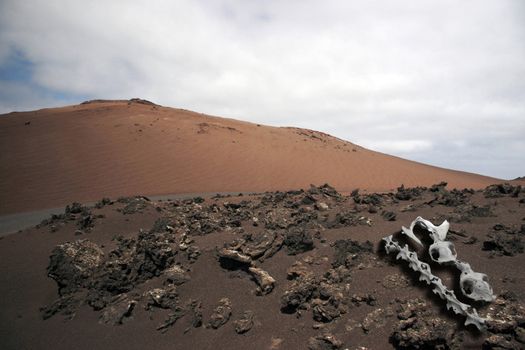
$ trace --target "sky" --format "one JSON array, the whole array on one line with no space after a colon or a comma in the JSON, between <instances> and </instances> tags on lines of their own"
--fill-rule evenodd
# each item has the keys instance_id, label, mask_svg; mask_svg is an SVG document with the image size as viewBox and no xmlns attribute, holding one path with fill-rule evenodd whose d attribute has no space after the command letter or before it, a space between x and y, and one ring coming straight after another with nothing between
<instances>
[{"instance_id":1,"label":"sky","mask_svg":"<svg viewBox=\"0 0 525 350\"><path fill-rule=\"evenodd\" d=\"M525 176L525 1L519 0L318 1L306 0L196 0L153 1L0 0L0 113L74 104L94 98L113 99L144 98L162 105L276 126L296 126L322 131L374 150L434 165L507 179Z\"/></svg>"}]
</instances>

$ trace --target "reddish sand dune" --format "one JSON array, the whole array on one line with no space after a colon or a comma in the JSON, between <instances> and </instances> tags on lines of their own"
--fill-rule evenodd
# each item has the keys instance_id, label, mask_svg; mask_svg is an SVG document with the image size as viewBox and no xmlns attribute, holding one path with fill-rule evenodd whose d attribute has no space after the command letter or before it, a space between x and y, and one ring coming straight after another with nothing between
<instances>
[{"instance_id":1,"label":"reddish sand dune","mask_svg":"<svg viewBox=\"0 0 525 350\"><path fill-rule=\"evenodd\" d=\"M0 116L0 214L4 214L60 206L72 201L88 201L108 197L137 194L149 195L175 193L282 190L307 187L311 184L329 183L343 192L358 188L376 191L386 191L403 184L410 186L427 185L446 180L450 186L480 188L501 180L473 174L434 167L371 151L325 134L303 129L270 127L144 103L123 101L99 101L87 104Z\"/></svg>"}]
</instances>

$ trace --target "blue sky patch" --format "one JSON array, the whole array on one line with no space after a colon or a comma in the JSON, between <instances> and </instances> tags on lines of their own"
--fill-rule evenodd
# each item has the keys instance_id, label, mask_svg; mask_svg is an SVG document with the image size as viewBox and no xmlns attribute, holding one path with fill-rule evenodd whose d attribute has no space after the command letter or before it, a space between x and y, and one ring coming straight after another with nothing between
<instances>
[{"instance_id":1,"label":"blue sky patch","mask_svg":"<svg viewBox=\"0 0 525 350\"><path fill-rule=\"evenodd\" d=\"M32 80L34 64L28 59L25 56L22 52L17 50L13 50L6 61L0 65L0 81L9 81L28 82Z\"/></svg>"}]
</instances>

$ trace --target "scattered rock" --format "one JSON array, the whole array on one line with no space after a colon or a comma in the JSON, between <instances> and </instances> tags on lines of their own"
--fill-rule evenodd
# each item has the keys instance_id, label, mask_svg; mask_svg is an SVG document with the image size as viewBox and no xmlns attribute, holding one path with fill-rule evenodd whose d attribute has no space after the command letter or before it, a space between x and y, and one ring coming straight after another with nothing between
<instances>
[{"instance_id":1,"label":"scattered rock","mask_svg":"<svg viewBox=\"0 0 525 350\"><path fill-rule=\"evenodd\" d=\"M282 312L287 313L295 313L299 309L307 309L307 303L314 297L318 297L319 295L318 289L319 281L312 276L307 276L306 278L302 278L297 280L293 282L289 289L284 292L280 299L280 308Z\"/></svg>"},{"instance_id":2,"label":"scattered rock","mask_svg":"<svg viewBox=\"0 0 525 350\"><path fill-rule=\"evenodd\" d=\"M79 230L84 231L88 231L92 228L94 227L95 221L95 216L93 215L89 212L84 212L77 221L77 226Z\"/></svg>"},{"instance_id":3,"label":"scattered rock","mask_svg":"<svg viewBox=\"0 0 525 350\"><path fill-rule=\"evenodd\" d=\"M186 315L186 310L178 306L168 315L168 318L161 324L157 327L157 330L161 331L163 333L165 332L172 326L181 318Z\"/></svg>"},{"instance_id":4,"label":"scattered rock","mask_svg":"<svg viewBox=\"0 0 525 350\"><path fill-rule=\"evenodd\" d=\"M452 348L454 336L453 326L438 316L433 314L430 307L425 302L420 299L414 299L401 304L397 314L399 321L390 337L390 342L398 349L447 349Z\"/></svg>"},{"instance_id":5,"label":"scattered rock","mask_svg":"<svg viewBox=\"0 0 525 350\"><path fill-rule=\"evenodd\" d=\"M391 211L383 211L381 215L386 221L395 221L396 219L396 213L395 213Z\"/></svg>"},{"instance_id":6,"label":"scattered rock","mask_svg":"<svg viewBox=\"0 0 525 350\"><path fill-rule=\"evenodd\" d=\"M380 206L383 204L383 198L378 194L359 195L359 190L354 190L351 194L351 196L356 204L364 204L375 207Z\"/></svg>"},{"instance_id":7,"label":"scattered rock","mask_svg":"<svg viewBox=\"0 0 525 350\"><path fill-rule=\"evenodd\" d=\"M239 249L245 254L249 256L253 259L261 258L263 260L268 258L272 256L281 248L283 241L282 237L272 230L264 230L264 231L257 233L248 234L244 235L242 242L240 242Z\"/></svg>"},{"instance_id":8,"label":"scattered rock","mask_svg":"<svg viewBox=\"0 0 525 350\"><path fill-rule=\"evenodd\" d=\"M241 318L235 321L234 320L234 325L236 333L241 334L243 334L251 330L254 324L254 314L252 311L248 310L243 313L243 314Z\"/></svg>"},{"instance_id":9,"label":"scattered rock","mask_svg":"<svg viewBox=\"0 0 525 350\"><path fill-rule=\"evenodd\" d=\"M341 198L341 196L333 187L328 184L325 184L319 187L318 188L319 192L324 195L328 197L336 198L337 199Z\"/></svg>"},{"instance_id":10,"label":"scattered rock","mask_svg":"<svg viewBox=\"0 0 525 350\"><path fill-rule=\"evenodd\" d=\"M441 191L439 195L434 199L433 203L442 205L450 207L456 207L467 204L469 201L469 197L473 192L470 190L465 190L461 191L454 189L450 192L445 190Z\"/></svg>"},{"instance_id":11,"label":"scattered rock","mask_svg":"<svg viewBox=\"0 0 525 350\"><path fill-rule=\"evenodd\" d=\"M328 204L327 204L323 202L320 202L315 204L315 209L321 211L325 211L329 210L329 208Z\"/></svg>"},{"instance_id":12,"label":"scattered rock","mask_svg":"<svg viewBox=\"0 0 525 350\"><path fill-rule=\"evenodd\" d=\"M405 206L402 206L400 210L402 212L415 212L420 206L421 205L409 204Z\"/></svg>"},{"instance_id":13,"label":"scattered rock","mask_svg":"<svg viewBox=\"0 0 525 350\"><path fill-rule=\"evenodd\" d=\"M59 228L67 224L68 222L75 221L78 230L77 234L81 234L85 232L89 232L94 225L97 218L103 217L103 215L96 216L92 214L91 209L77 202L74 203L67 205L63 214L52 214L50 218L42 220L42 222L36 227L45 226L49 226L51 232L55 232L59 230Z\"/></svg>"},{"instance_id":14,"label":"scattered rock","mask_svg":"<svg viewBox=\"0 0 525 350\"><path fill-rule=\"evenodd\" d=\"M379 211L378 207L372 206L374 205L369 205L368 208L368 212L372 214L374 214L378 212Z\"/></svg>"},{"instance_id":15,"label":"scattered rock","mask_svg":"<svg viewBox=\"0 0 525 350\"><path fill-rule=\"evenodd\" d=\"M79 214L86 210L87 208L83 206L79 203L78 202L74 202L71 204L66 206L65 210L65 214L67 215L72 214Z\"/></svg>"},{"instance_id":16,"label":"scattered rock","mask_svg":"<svg viewBox=\"0 0 525 350\"><path fill-rule=\"evenodd\" d=\"M174 265L171 267L166 269L163 274L165 277L167 282L171 284L177 285L181 285L185 283L190 280L190 278L186 271L181 267L178 265Z\"/></svg>"},{"instance_id":17,"label":"scattered rock","mask_svg":"<svg viewBox=\"0 0 525 350\"><path fill-rule=\"evenodd\" d=\"M364 293L366 294L353 294L350 299L350 300L354 305L359 306L364 303L365 303L370 306L375 306L376 304L376 300L377 300L375 296L369 293Z\"/></svg>"},{"instance_id":18,"label":"scattered rock","mask_svg":"<svg viewBox=\"0 0 525 350\"><path fill-rule=\"evenodd\" d=\"M164 270L173 265L174 258L177 253L174 240L170 237L169 233L155 234L141 231L136 239L129 239L117 238L117 247L107 255L95 244L87 240L80 240L73 243L66 243L58 246L53 250L48 268L48 275L57 281L60 295L73 294L74 298L84 299L94 310L102 310L108 307L115 307L115 297L131 291L138 285L154 277L160 276Z\"/></svg>"},{"instance_id":19,"label":"scattered rock","mask_svg":"<svg viewBox=\"0 0 525 350\"><path fill-rule=\"evenodd\" d=\"M108 324L113 325L121 325L125 319L130 317L137 302L133 300L129 300L125 294L121 294L123 295L118 296L117 300L104 310L100 317L100 323Z\"/></svg>"},{"instance_id":20,"label":"scattered rock","mask_svg":"<svg viewBox=\"0 0 525 350\"><path fill-rule=\"evenodd\" d=\"M198 258L201 254L201 252L197 246L193 245L188 247L185 252L187 257L187 259L190 263L191 264L197 261Z\"/></svg>"},{"instance_id":21,"label":"scattered rock","mask_svg":"<svg viewBox=\"0 0 525 350\"><path fill-rule=\"evenodd\" d=\"M478 239L476 237L472 236L471 236L462 242L464 243L462 244L470 245L474 244L478 242Z\"/></svg>"},{"instance_id":22,"label":"scattered rock","mask_svg":"<svg viewBox=\"0 0 525 350\"><path fill-rule=\"evenodd\" d=\"M340 300L336 298L331 298L327 300L323 300L318 298L312 301L312 307L313 319L319 322L330 322L341 315Z\"/></svg>"},{"instance_id":23,"label":"scattered rock","mask_svg":"<svg viewBox=\"0 0 525 350\"><path fill-rule=\"evenodd\" d=\"M313 318L317 321L325 322L329 322L338 317L346 311L343 292L344 286L340 283L349 283L349 277L343 270L349 271L342 267L339 269L331 269L321 278L316 277L314 273L310 271L303 273L297 270L298 275L288 287L281 297L280 301L282 313L291 313L300 312L300 310L312 309ZM295 263L295 267L303 266L299 263ZM295 277L295 272L291 275Z\"/></svg>"},{"instance_id":24,"label":"scattered rock","mask_svg":"<svg viewBox=\"0 0 525 350\"><path fill-rule=\"evenodd\" d=\"M311 205L317 202L317 199L311 195L309 194L307 194L301 199L300 204L303 205Z\"/></svg>"},{"instance_id":25,"label":"scattered rock","mask_svg":"<svg viewBox=\"0 0 525 350\"><path fill-rule=\"evenodd\" d=\"M119 246L110 255L108 260L105 265L103 277L100 281L106 290L127 290L135 284L143 282L154 277L160 276L165 269L174 265L174 258L178 252L175 241L171 235L167 233L151 233L144 231L140 231L136 240L123 240L119 242ZM128 271L126 275L122 275L122 270L123 264Z\"/></svg>"},{"instance_id":26,"label":"scattered rock","mask_svg":"<svg viewBox=\"0 0 525 350\"><path fill-rule=\"evenodd\" d=\"M498 230L492 232L487 235L488 239L484 241L482 249L486 251L490 251L492 254L501 256L502 255L508 256L512 256L523 253L525 248L525 243L522 238L522 235L515 232L511 230Z\"/></svg>"},{"instance_id":27,"label":"scattered rock","mask_svg":"<svg viewBox=\"0 0 525 350\"><path fill-rule=\"evenodd\" d=\"M341 348L343 344L342 342L338 340L335 336L329 333L319 335L315 337L311 337L308 341L307 346L309 350L336 350Z\"/></svg>"},{"instance_id":28,"label":"scattered rock","mask_svg":"<svg viewBox=\"0 0 525 350\"><path fill-rule=\"evenodd\" d=\"M105 197L103 198L97 202L94 206L96 209L100 209L104 207L105 206L109 205L113 205L114 202L109 198Z\"/></svg>"},{"instance_id":29,"label":"scattered rock","mask_svg":"<svg viewBox=\"0 0 525 350\"><path fill-rule=\"evenodd\" d=\"M76 310L81 302L72 295L66 295L61 297L51 304L40 309L42 317L45 320L55 315L55 314L59 314L64 315L68 319L73 319L76 314Z\"/></svg>"},{"instance_id":30,"label":"scattered rock","mask_svg":"<svg viewBox=\"0 0 525 350\"><path fill-rule=\"evenodd\" d=\"M494 302L487 315L487 330L491 335L487 337L483 345L484 349L523 349L525 345L525 307L512 296L508 293L502 293Z\"/></svg>"},{"instance_id":31,"label":"scattered rock","mask_svg":"<svg viewBox=\"0 0 525 350\"><path fill-rule=\"evenodd\" d=\"M353 226L362 225L367 225L371 226L371 220L368 218L360 215L354 212L345 211L341 212L337 212L334 221L328 224L328 228L337 228Z\"/></svg>"},{"instance_id":32,"label":"scattered rock","mask_svg":"<svg viewBox=\"0 0 525 350\"><path fill-rule=\"evenodd\" d=\"M515 186L505 183L503 184L499 184L491 185L485 188L484 193L485 198L496 198L500 197L509 196L517 197L521 191L521 185Z\"/></svg>"},{"instance_id":33,"label":"scattered rock","mask_svg":"<svg viewBox=\"0 0 525 350\"><path fill-rule=\"evenodd\" d=\"M523 344L516 343L510 335L493 334L486 338L483 344L483 349L509 350L523 350Z\"/></svg>"},{"instance_id":34,"label":"scattered rock","mask_svg":"<svg viewBox=\"0 0 525 350\"><path fill-rule=\"evenodd\" d=\"M148 206L149 200L148 198L142 196L139 196L135 197L127 197L119 198L117 201L120 203L124 203L127 205L123 208L118 210L121 212L125 215L129 215L141 212Z\"/></svg>"},{"instance_id":35,"label":"scattered rock","mask_svg":"<svg viewBox=\"0 0 525 350\"><path fill-rule=\"evenodd\" d=\"M425 188L420 187L410 188L405 188L403 184L401 186L397 188L397 192L395 193L394 197L399 200L412 200L420 198Z\"/></svg>"},{"instance_id":36,"label":"scattered rock","mask_svg":"<svg viewBox=\"0 0 525 350\"><path fill-rule=\"evenodd\" d=\"M201 327L203 322L202 321L203 318L202 313L202 304L200 301L196 300L190 300L189 306L192 316L191 325L195 328Z\"/></svg>"},{"instance_id":37,"label":"scattered rock","mask_svg":"<svg viewBox=\"0 0 525 350\"><path fill-rule=\"evenodd\" d=\"M361 323L361 327L364 332L368 333L376 328L381 328L385 326L388 317L392 317L394 314L392 308L388 307L385 309L379 308L367 314Z\"/></svg>"},{"instance_id":38,"label":"scattered rock","mask_svg":"<svg viewBox=\"0 0 525 350\"><path fill-rule=\"evenodd\" d=\"M219 300L218 306L214 310L210 318L209 325L211 327L214 329L217 329L227 323L230 318L232 310L231 301L227 298L223 298Z\"/></svg>"},{"instance_id":39,"label":"scattered rock","mask_svg":"<svg viewBox=\"0 0 525 350\"><path fill-rule=\"evenodd\" d=\"M287 269L287 277L290 281L291 280L299 278L303 278L312 273L307 269L309 268L302 263L303 262L297 261L292 265L292 266Z\"/></svg>"},{"instance_id":40,"label":"scattered rock","mask_svg":"<svg viewBox=\"0 0 525 350\"><path fill-rule=\"evenodd\" d=\"M173 223L171 219L163 217L157 219L154 224L152 228L150 229L150 233L161 233L167 231L172 231Z\"/></svg>"},{"instance_id":41,"label":"scattered rock","mask_svg":"<svg viewBox=\"0 0 525 350\"><path fill-rule=\"evenodd\" d=\"M270 343L270 350L275 350L280 349L280 347L283 341L283 339L281 338L272 337Z\"/></svg>"},{"instance_id":42,"label":"scattered rock","mask_svg":"<svg viewBox=\"0 0 525 350\"><path fill-rule=\"evenodd\" d=\"M481 206L467 204L465 205L461 205L455 208L453 215L449 216L449 220L455 222L460 223L471 222L471 218L476 217L480 218L483 217L490 217L494 215L489 205Z\"/></svg>"},{"instance_id":43,"label":"scattered rock","mask_svg":"<svg viewBox=\"0 0 525 350\"><path fill-rule=\"evenodd\" d=\"M489 205L481 207L474 205L466 212L471 216L476 217L485 217L494 216Z\"/></svg>"},{"instance_id":44,"label":"scattered rock","mask_svg":"<svg viewBox=\"0 0 525 350\"><path fill-rule=\"evenodd\" d=\"M48 276L52 278L57 282L59 289L61 295L74 291L88 284L89 278L102 263L104 258L104 253L96 244L88 240L79 240L72 243L64 243L54 248L50 257L50 262L47 269Z\"/></svg>"},{"instance_id":45,"label":"scattered rock","mask_svg":"<svg viewBox=\"0 0 525 350\"><path fill-rule=\"evenodd\" d=\"M147 291L144 295L146 302L146 309L150 309L152 307L156 307L164 309L175 309L178 305L179 301L177 292L175 286L171 286L165 289L161 288L157 288Z\"/></svg>"},{"instance_id":46,"label":"scattered rock","mask_svg":"<svg viewBox=\"0 0 525 350\"><path fill-rule=\"evenodd\" d=\"M339 240L334 243L334 260L332 264L333 267L344 266L349 267L355 264L352 260L357 260L360 255L363 254L371 253L373 249L373 244L369 241L362 243L350 239L346 240Z\"/></svg>"},{"instance_id":47,"label":"scattered rock","mask_svg":"<svg viewBox=\"0 0 525 350\"><path fill-rule=\"evenodd\" d=\"M377 278L379 292L357 293L360 281L351 277L356 271L376 263L373 243L346 239L333 242L333 259L327 255L327 242L332 242L340 233L333 236L326 229L372 224L370 219L359 214L364 212L379 213L386 220L396 220L393 204L400 205L398 201L422 198L405 206L408 211L440 205L452 207L458 220L470 221L474 217L486 217L501 212L508 201L481 200L479 191L474 197L471 190L448 190L443 182L428 189L422 188L408 189L401 186L396 193L363 195L356 191L352 194L353 201L344 198L329 186L313 187L307 191L292 191L259 194L260 200L223 202L218 196L217 200L187 199L156 203L160 217L149 231L140 231L138 235L126 234L127 238L118 237L104 249L86 240L58 245L52 252L47 273L58 283L60 298L40 310L44 320L58 314L72 319L80 305L87 304L97 311L102 323L121 324L131 316L136 306L150 310L151 316L168 315L158 329L165 332L184 315L191 327L201 327L203 323L203 308L200 300L181 301L190 284L179 287L190 280L189 267L201 253L195 242L203 246L203 254L214 257L214 248L223 237L233 237L232 241L216 251L222 267L233 270L227 273L252 278L258 285L256 293L260 295L278 292L280 310L302 319L292 331L315 328L327 332L346 327L348 331L359 329L372 333L378 328L385 327L389 317L398 316L389 339L396 348L445 348L454 346L454 332L456 325L433 314L431 306L418 299L403 302L394 314L395 300L389 306L375 305L383 300L379 296L409 286L410 282L405 276L395 273ZM491 319L484 347L489 348L521 348L525 339L524 318L519 310L517 301L508 299L505 304L487 308ZM511 221L491 224L492 230L483 243L483 249L499 255L516 255L524 251L525 225ZM98 217L79 203L71 203L64 213L50 219L47 224L58 229L67 223L87 232ZM278 252L283 246L287 254L296 255L315 249L315 239L321 242L320 249L300 257L286 272L288 280L277 286L275 277L283 277L283 270L274 270L274 262L269 262L273 276L258 266ZM224 297L214 309L204 310L208 321L206 327L217 329L227 323L232 316L232 302ZM343 347L330 333L308 339L308 349L335 349ZM248 332L254 327L254 313L248 310L236 316L233 326L238 335ZM126 206L121 211L131 214L152 205L146 197L132 197L118 201ZM466 244L476 243L476 237L449 231L453 238ZM100 208L113 202L105 199L95 206ZM286 346L280 338L276 338L275 348ZM515 282L502 281L510 288L519 285ZM274 259L291 259L281 254ZM513 196L508 192L506 188L502 196ZM195 237L213 233L211 237ZM487 220L478 220L480 224L486 224ZM349 228L349 234L358 229ZM304 320L305 315L313 320Z\"/></svg>"},{"instance_id":48,"label":"scattered rock","mask_svg":"<svg viewBox=\"0 0 525 350\"><path fill-rule=\"evenodd\" d=\"M325 273L323 277L326 282L330 284L343 284L341 283L347 284L351 282L352 281L351 276L351 272L347 267L343 266L338 266L338 267L330 269Z\"/></svg>"},{"instance_id":49,"label":"scattered rock","mask_svg":"<svg viewBox=\"0 0 525 350\"><path fill-rule=\"evenodd\" d=\"M286 233L283 244L286 248L287 253L290 255L294 255L308 251L314 249L314 244L312 236L309 232L302 228L294 227Z\"/></svg>"},{"instance_id":50,"label":"scattered rock","mask_svg":"<svg viewBox=\"0 0 525 350\"><path fill-rule=\"evenodd\" d=\"M408 287L410 283L408 279L404 276L396 273L397 274L393 274L387 275L383 278L382 283L383 287L387 289L396 289Z\"/></svg>"},{"instance_id":51,"label":"scattered rock","mask_svg":"<svg viewBox=\"0 0 525 350\"><path fill-rule=\"evenodd\" d=\"M441 193L446 191L446 187L448 184L449 183L443 181L437 184L432 185L429 190L431 191L429 192L439 192Z\"/></svg>"}]
</instances>

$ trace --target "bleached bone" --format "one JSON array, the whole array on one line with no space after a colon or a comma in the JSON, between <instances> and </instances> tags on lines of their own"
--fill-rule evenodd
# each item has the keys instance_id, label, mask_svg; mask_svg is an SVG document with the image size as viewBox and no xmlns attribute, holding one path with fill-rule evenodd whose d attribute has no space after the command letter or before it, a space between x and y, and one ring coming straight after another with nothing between
<instances>
[{"instance_id":1,"label":"bleached bone","mask_svg":"<svg viewBox=\"0 0 525 350\"><path fill-rule=\"evenodd\" d=\"M448 232L450 225L448 221L446 219L441 225L437 226L436 226L429 221L422 218L423 217L419 217L415 219L419 224L420 225L427 229L431 234L433 240L436 241L444 241Z\"/></svg>"},{"instance_id":2,"label":"bleached bone","mask_svg":"<svg viewBox=\"0 0 525 350\"><path fill-rule=\"evenodd\" d=\"M418 217L411 223L410 228L402 227L402 233L406 235L420 245L423 246L422 242L416 236L413 231L416 225L422 226L424 228L429 231L430 235L434 242L440 241L444 241L448 232L450 225L446 219L440 226L436 226L429 221L420 217Z\"/></svg>"},{"instance_id":3,"label":"bleached bone","mask_svg":"<svg viewBox=\"0 0 525 350\"><path fill-rule=\"evenodd\" d=\"M488 277L486 274L475 272L472 270L469 264L460 261L456 261L456 267L462 272L460 276L460 287L463 294L469 298L474 300L490 302L494 301L496 297L493 293L492 288L488 282Z\"/></svg>"},{"instance_id":4,"label":"bleached bone","mask_svg":"<svg viewBox=\"0 0 525 350\"><path fill-rule=\"evenodd\" d=\"M403 226L402 227L402 233L404 234L417 243L422 246L423 246L423 243L417 237L413 232L413 229L415 221L414 221L409 229Z\"/></svg>"},{"instance_id":5,"label":"bleached bone","mask_svg":"<svg viewBox=\"0 0 525 350\"><path fill-rule=\"evenodd\" d=\"M432 244L429 248L429 253L432 260L438 263L456 262L457 254L453 243L445 241L439 241Z\"/></svg>"},{"instance_id":6,"label":"bleached bone","mask_svg":"<svg viewBox=\"0 0 525 350\"><path fill-rule=\"evenodd\" d=\"M418 225L426 229L429 233L433 241L429 248L429 254L432 260L440 264L452 264L461 271L460 283L462 293L468 298L479 301L493 301L496 297L493 293L491 287L488 282L488 277L484 274L478 273L473 271L469 264L457 260L457 254L453 243L445 240L450 226L449 222L445 220L441 225L436 226L431 222L421 217L417 217L411 224L409 229L402 227L402 233L410 238L423 247L421 241L414 235L413 229Z\"/></svg>"},{"instance_id":7,"label":"bleached bone","mask_svg":"<svg viewBox=\"0 0 525 350\"><path fill-rule=\"evenodd\" d=\"M409 250L408 245L402 247L394 240L392 235L389 236L382 239L385 241L385 249L388 254L392 252L397 253L396 259L401 259L407 261L411 269L420 273L419 281L423 281L432 286L432 291L446 301L446 305L447 309L451 310L455 313L466 317L465 325L475 325L479 330L483 330L486 328L485 323L485 319L479 316L476 309L469 305L461 302L456 297L454 292L446 288L443 284L440 278L432 274L430 266L426 263L419 261L417 253Z\"/></svg>"}]
</instances>

